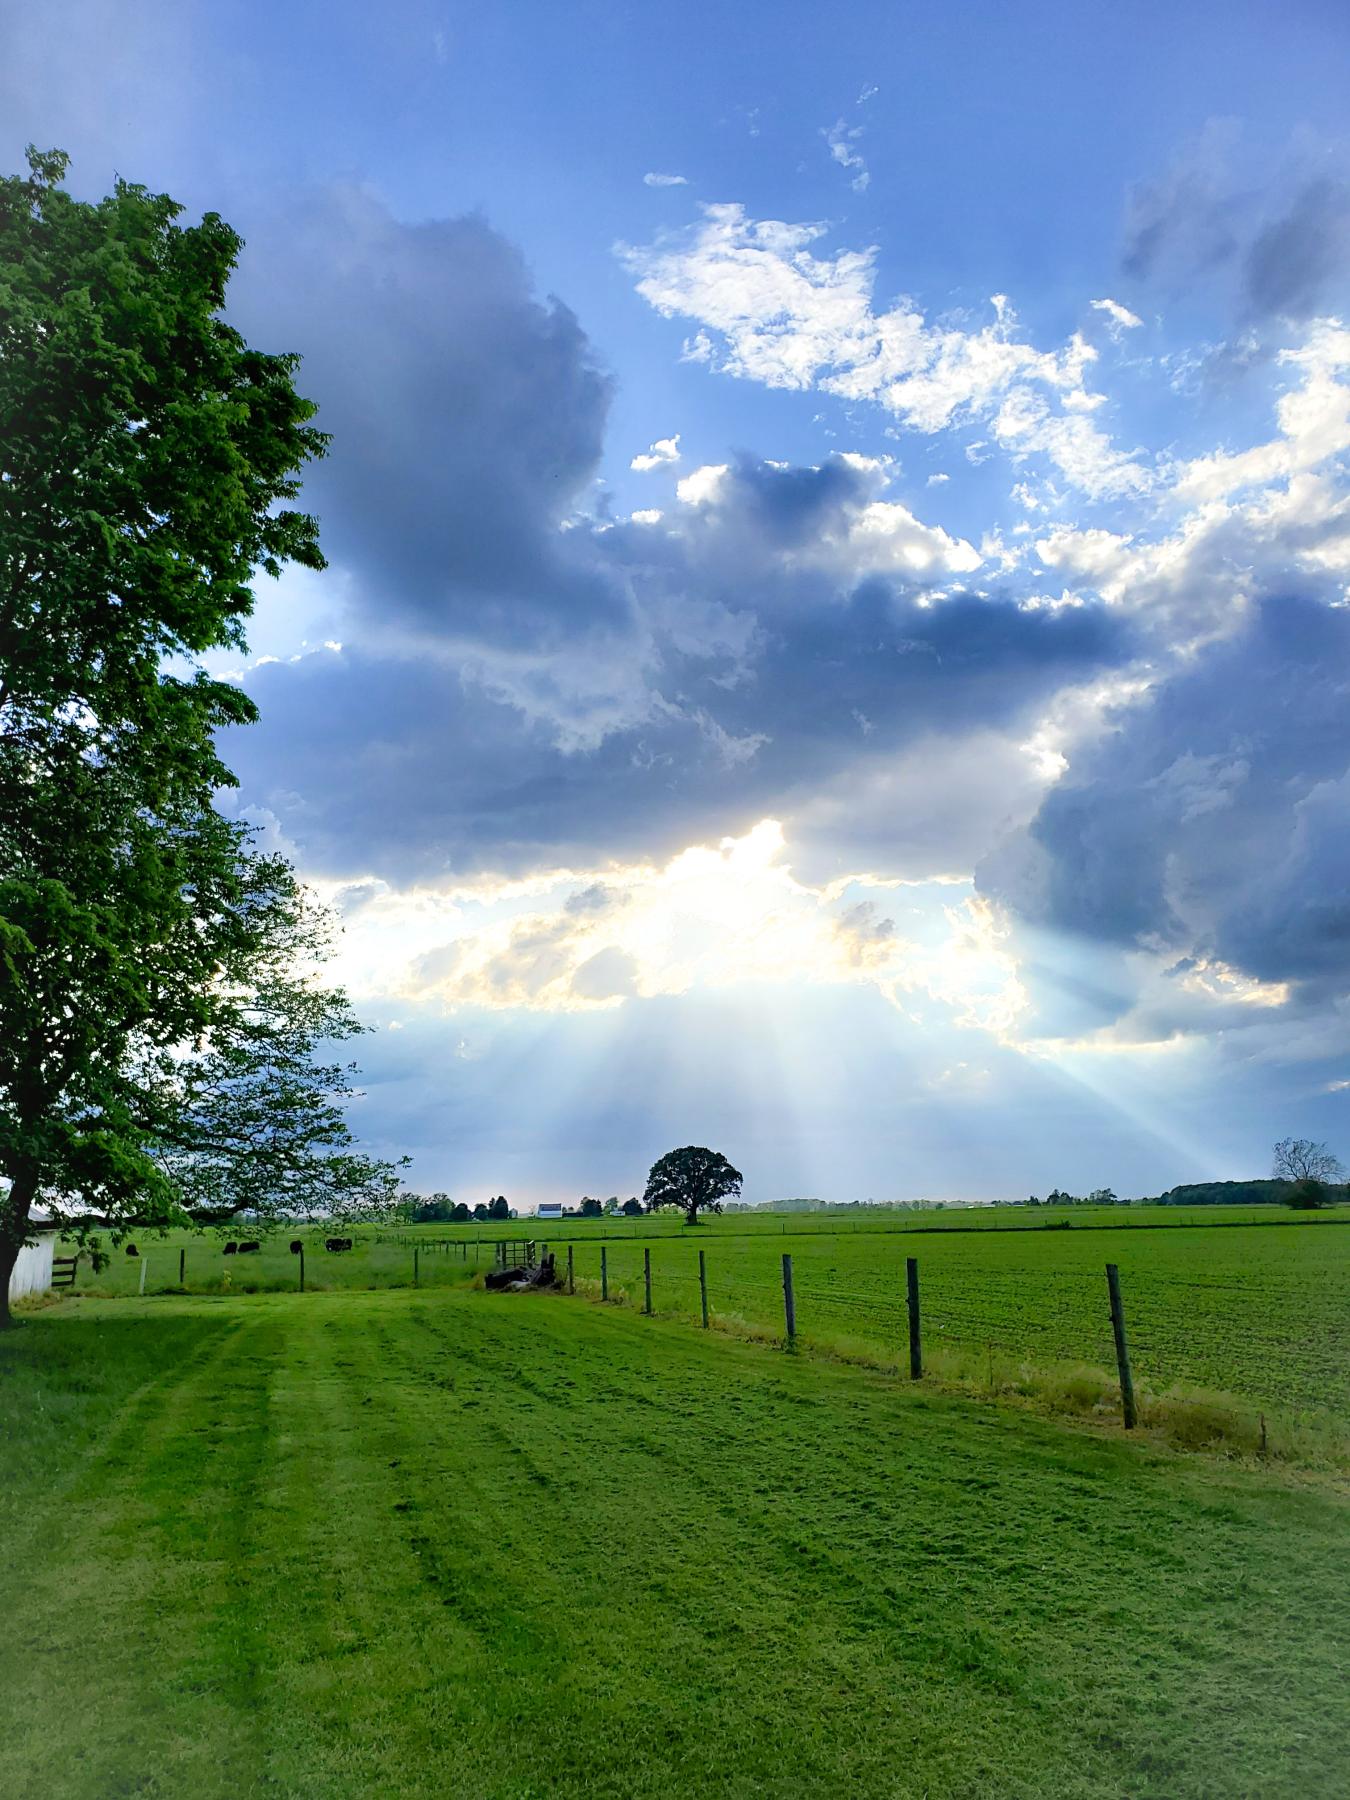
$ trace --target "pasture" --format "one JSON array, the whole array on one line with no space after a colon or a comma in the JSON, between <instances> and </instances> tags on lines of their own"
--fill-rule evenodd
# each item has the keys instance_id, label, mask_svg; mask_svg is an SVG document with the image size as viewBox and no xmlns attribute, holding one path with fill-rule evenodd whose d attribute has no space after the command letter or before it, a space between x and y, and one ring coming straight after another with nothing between
<instances>
[{"instance_id":1,"label":"pasture","mask_svg":"<svg viewBox=\"0 0 1350 1800\"><path fill-rule=\"evenodd\" d=\"M1341 1491L940 1394L823 1358L774 1354L716 1333L552 1296L491 1295L445 1284L432 1290L68 1301L29 1318L0 1348L4 1440L0 1652L9 1724L0 1745L0 1792L82 1800L111 1794L528 1797L943 1795L1033 1800L1327 1795L1344 1791L1348 1509Z\"/></svg>"},{"instance_id":2,"label":"pasture","mask_svg":"<svg viewBox=\"0 0 1350 1800\"><path fill-rule=\"evenodd\" d=\"M1113 1412L1117 1380L1103 1268L1109 1260L1120 1268L1131 1356L1147 1418L1164 1421L1178 1441L1226 1440L1246 1450L1259 1443L1262 1415L1275 1453L1345 1457L1350 1417L1350 1220L1344 1211L1302 1215L1266 1208L1067 1209L1061 1213L984 1209L913 1215L730 1215L689 1230L673 1218L548 1222L522 1220L493 1228L432 1226L357 1233L351 1254L329 1255L322 1230L304 1230L306 1290L448 1286L491 1264L495 1239L529 1235L552 1246L564 1264L570 1246L578 1292L598 1299L603 1246L611 1301L644 1305L644 1251L651 1254L653 1311L693 1322L702 1316L697 1259L703 1251L712 1325L735 1335L779 1339L783 1336L782 1256L791 1254L800 1345L891 1368L906 1356L905 1262L919 1260L925 1367L935 1375L974 1388L1085 1411ZM138 1259L117 1251L100 1275L82 1261L76 1291L101 1295L136 1294L144 1268L147 1295L184 1288L199 1293L295 1291L300 1267L282 1231L254 1255L226 1257L216 1233L140 1238Z\"/></svg>"}]
</instances>

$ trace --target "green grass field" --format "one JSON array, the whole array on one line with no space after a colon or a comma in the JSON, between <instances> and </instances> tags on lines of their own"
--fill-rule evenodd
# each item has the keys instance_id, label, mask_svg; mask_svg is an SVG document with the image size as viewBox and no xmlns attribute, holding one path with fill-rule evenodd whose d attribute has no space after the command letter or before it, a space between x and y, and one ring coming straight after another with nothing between
<instances>
[{"instance_id":1,"label":"green grass field","mask_svg":"<svg viewBox=\"0 0 1350 1800\"><path fill-rule=\"evenodd\" d=\"M1345 1792L1349 1510L1343 1491L909 1386L877 1373L554 1296L496 1296L445 1285L431 1290L66 1302L33 1316L0 1345L0 1413L4 1430L0 1655L9 1722L0 1742L0 1791L7 1795L322 1796L874 1796L1051 1797L1328 1796Z\"/></svg>"},{"instance_id":2,"label":"green grass field","mask_svg":"<svg viewBox=\"0 0 1350 1800\"><path fill-rule=\"evenodd\" d=\"M652 1253L654 1311L691 1320L699 1317L698 1253L704 1250L713 1322L743 1335L782 1336L782 1255L792 1254L798 1332L804 1345L887 1365L906 1354L905 1259L919 1259L926 1358L934 1372L976 1387L1105 1411L1117 1404L1104 1265L1120 1266L1133 1364L1145 1403L1193 1436L1225 1435L1244 1446L1258 1440L1262 1412L1277 1454L1350 1428L1350 1220L1338 1213L1298 1216L1268 1208L1070 1209L1028 1229L1026 1211L925 1214L917 1230L912 1215L878 1214L871 1229L830 1215L731 1215L689 1232L670 1219L548 1223L359 1233L350 1255L327 1254L321 1231L304 1231L307 1289L446 1285L491 1262L493 1237L532 1234L565 1257L570 1245L581 1291L598 1292L601 1245L605 1247L612 1296L643 1304L643 1251ZM135 1294L144 1264L148 1294L177 1287L181 1264L189 1291L294 1291L300 1272L284 1231L254 1256L226 1257L215 1234L140 1238L141 1259L118 1253L101 1275L81 1265L81 1292Z\"/></svg>"}]
</instances>

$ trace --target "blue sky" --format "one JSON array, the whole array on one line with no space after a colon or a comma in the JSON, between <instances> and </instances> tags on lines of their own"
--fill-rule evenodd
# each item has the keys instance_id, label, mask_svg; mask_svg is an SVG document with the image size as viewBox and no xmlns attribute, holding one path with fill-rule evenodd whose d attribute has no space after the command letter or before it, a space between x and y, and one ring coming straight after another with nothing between
<instances>
[{"instance_id":1,"label":"blue sky","mask_svg":"<svg viewBox=\"0 0 1350 1800\"><path fill-rule=\"evenodd\" d=\"M747 1196L985 1198L1109 1184L1124 1194L1265 1170L1274 1138L1304 1132L1350 1151L1350 710L1350 150L1343 123L1350 25L1337 5L717 7L56 3L0 24L0 129L11 168L29 139L72 152L72 186L95 196L119 173L226 216L247 238L230 312L263 347L298 351L334 451L307 483L331 569L263 585L248 657L216 662L258 698L264 721L229 744L244 809L343 915L342 975L373 1025L356 1122L372 1147L414 1153L416 1185L519 1200L639 1191L650 1161L677 1142L712 1142L745 1171Z\"/></svg>"}]
</instances>

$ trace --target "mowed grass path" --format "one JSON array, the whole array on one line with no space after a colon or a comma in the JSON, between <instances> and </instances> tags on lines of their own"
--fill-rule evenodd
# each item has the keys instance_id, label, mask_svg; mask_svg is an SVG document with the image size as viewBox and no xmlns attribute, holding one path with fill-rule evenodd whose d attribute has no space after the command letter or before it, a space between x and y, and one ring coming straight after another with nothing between
<instances>
[{"instance_id":1,"label":"mowed grass path","mask_svg":"<svg viewBox=\"0 0 1350 1800\"><path fill-rule=\"evenodd\" d=\"M444 1291L70 1303L34 1318L0 1346L4 1447L0 1788L5 1795L590 1796L1166 1796L1317 1796L1345 1791L1349 1505L1337 1492L1070 1428L1013 1411L915 1392L882 1376L570 1301Z\"/></svg>"}]
</instances>

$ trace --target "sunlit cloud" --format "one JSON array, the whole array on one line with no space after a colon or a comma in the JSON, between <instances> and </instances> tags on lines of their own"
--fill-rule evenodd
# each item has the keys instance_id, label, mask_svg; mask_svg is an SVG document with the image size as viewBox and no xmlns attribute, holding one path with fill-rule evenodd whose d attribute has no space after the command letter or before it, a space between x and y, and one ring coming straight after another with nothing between
<instances>
[{"instance_id":1,"label":"sunlit cloud","mask_svg":"<svg viewBox=\"0 0 1350 1800\"><path fill-rule=\"evenodd\" d=\"M654 441L646 452L634 456L629 466L636 472L647 472L663 465L677 462L680 458L679 446L680 434L676 433L669 437Z\"/></svg>"},{"instance_id":2,"label":"sunlit cloud","mask_svg":"<svg viewBox=\"0 0 1350 1800\"><path fill-rule=\"evenodd\" d=\"M750 987L870 987L917 1024L934 1004L949 1023L1006 1036L1025 1003L1004 928L990 904L972 895L954 904L941 898L961 876L911 881L855 875L815 887L793 874L782 825L767 818L741 836L688 848L661 865L621 865L447 892L350 886L328 896L344 914L346 931L338 970L354 989L453 1012L465 1009L567 1013L614 1009L629 1001ZM905 930L890 916L888 891L907 893Z\"/></svg>"}]
</instances>

